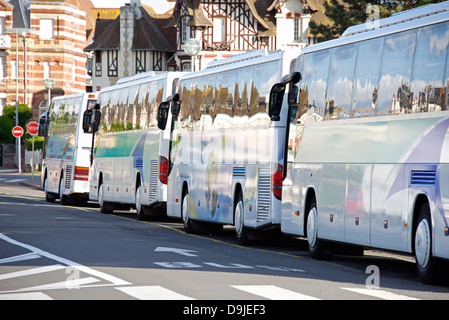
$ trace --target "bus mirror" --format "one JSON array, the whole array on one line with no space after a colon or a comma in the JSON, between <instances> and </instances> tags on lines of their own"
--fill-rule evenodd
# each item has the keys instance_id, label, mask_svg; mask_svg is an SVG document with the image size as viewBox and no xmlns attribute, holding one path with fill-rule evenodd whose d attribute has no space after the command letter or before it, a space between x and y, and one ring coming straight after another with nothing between
<instances>
[{"instance_id":1,"label":"bus mirror","mask_svg":"<svg viewBox=\"0 0 449 320\"><path fill-rule=\"evenodd\" d=\"M299 82L302 78L301 74L298 72L293 72L285 76L281 79L281 83L286 84L290 83L295 84Z\"/></svg>"},{"instance_id":2,"label":"bus mirror","mask_svg":"<svg viewBox=\"0 0 449 320\"><path fill-rule=\"evenodd\" d=\"M178 93L174 93L176 94L173 94L166 99L166 102L178 102L180 97Z\"/></svg>"},{"instance_id":3,"label":"bus mirror","mask_svg":"<svg viewBox=\"0 0 449 320\"><path fill-rule=\"evenodd\" d=\"M171 112L174 119L177 119L178 116L180 111L180 103L173 101L171 107Z\"/></svg>"},{"instance_id":4,"label":"bus mirror","mask_svg":"<svg viewBox=\"0 0 449 320\"><path fill-rule=\"evenodd\" d=\"M84 133L88 133L89 131L91 121L92 117L92 110L86 110L83 115L83 123L82 125Z\"/></svg>"},{"instance_id":5,"label":"bus mirror","mask_svg":"<svg viewBox=\"0 0 449 320\"><path fill-rule=\"evenodd\" d=\"M38 136L43 137L45 136L46 128L47 130L47 112L43 113L39 119L38 134Z\"/></svg>"},{"instance_id":6,"label":"bus mirror","mask_svg":"<svg viewBox=\"0 0 449 320\"><path fill-rule=\"evenodd\" d=\"M288 102L289 106L293 106L297 104L297 98L299 89L298 86L292 84L290 88L290 90L288 94Z\"/></svg>"},{"instance_id":7,"label":"bus mirror","mask_svg":"<svg viewBox=\"0 0 449 320\"><path fill-rule=\"evenodd\" d=\"M158 109L158 125L159 129L164 130L166 130L165 129L167 122L169 106L170 105L169 102L161 102Z\"/></svg>"},{"instance_id":8,"label":"bus mirror","mask_svg":"<svg viewBox=\"0 0 449 320\"><path fill-rule=\"evenodd\" d=\"M273 86L270 93L269 108L269 116L272 121L280 121L280 114L286 85L283 83L278 83L274 85Z\"/></svg>"},{"instance_id":9,"label":"bus mirror","mask_svg":"<svg viewBox=\"0 0 449 320\"><path fill-rule=\"evenodd\" d=\"M92 133L96 133L98 131L101 119L101 112L99 110L95 110L94 116L94 120L93 124Z\"/></svg>"}]
</instances>

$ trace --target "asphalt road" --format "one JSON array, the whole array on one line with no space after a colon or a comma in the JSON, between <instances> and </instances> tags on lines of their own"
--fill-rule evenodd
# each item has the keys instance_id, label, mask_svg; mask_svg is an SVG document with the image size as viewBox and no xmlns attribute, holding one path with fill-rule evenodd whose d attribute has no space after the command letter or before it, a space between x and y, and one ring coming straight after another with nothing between
<instances>
[{"instance_id":1,"label":"asphalt road","mask_svg":"<svg viewBox=\"0 0 449 320\"><path fill-rule=\"evenodd\" d=\"M28 181L11 181L0 171L0 299L109 300L179 300L172 311L176 314L183 312L191 313L200 312L192 303L183 300L215 301L217 307L215 317L219 315L267 315L268 309L264 313L255 306L269 307L268 300L369 300L412 299L437 300L449 298L449 285L431 286L421 284L417 279L413 259L407 256L375 251L365 251L365 257L336 256L331 261L317 261L310 259L303 239L280 236L273 242L244 247L236 245L233 227L227 227L219 234L185 234L179 221L164 218L154 221L137 221L135 211L121 212L109 215L101 214L94 202L83 207L59 205L58 199L55 203L46 203L43 194ZM243 299L250 307L237 310L236 305ZM213 309L203 309L203 316L212 316Z\"/></svg>"}]
</instances>

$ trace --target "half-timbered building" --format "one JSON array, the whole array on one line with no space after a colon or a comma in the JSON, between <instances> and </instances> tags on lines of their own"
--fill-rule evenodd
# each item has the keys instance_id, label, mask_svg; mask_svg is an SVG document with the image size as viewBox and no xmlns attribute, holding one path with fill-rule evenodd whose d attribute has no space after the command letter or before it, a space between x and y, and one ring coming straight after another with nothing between
<instances>
[{"instance_id":1,"label":"half-timbered building","mask_svg":"<svg viewBox=\"0 0 449 320\"><path fill-rule=\"evenodd\" d=\"M151 7L141 4L139 0L133 0L115 11L115 17L113 9L106 9L96 10L97 19L91 43L84 49L87 54L91 56L92 61L91 65L92 87L93 91L99 91L104 87L113 85L121 78L148 71L166 71L168 61L175 51L174 29L170 30L165 27L169 21L170 15L156 14Z\"/></svg>"},{"instance_id":2,"label":"half-timbered building","mask_svg":"<svg viewBox=\"0 0 449 320\"><path fill-rule=\"evenodd\" d=\"M168 26L176 27L177 38L176 45L176 53L169 63L175 66L180 70L191 70L194 63L194 70L201 70L211 61L247 51L263 49L272 50L285 50L291 47L303 47L315 42L313 38L308 31L308 24L314 17L323 15L324 6L322 5L325 0L169 0L173 6L172 20ZM186 53L186 44L190 43L191 39L196 40L200 47L200 52L192 57Z\"/></svg>"}]
</instances>

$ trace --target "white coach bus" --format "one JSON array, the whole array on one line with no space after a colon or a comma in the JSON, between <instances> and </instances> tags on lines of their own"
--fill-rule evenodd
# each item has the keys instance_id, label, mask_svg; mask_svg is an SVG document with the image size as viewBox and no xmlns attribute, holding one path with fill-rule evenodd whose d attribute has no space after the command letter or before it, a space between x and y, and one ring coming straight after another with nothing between
<instances>
[{"instance_id":1,"label":"white coach bus","mask_svg":"<svg viewBox=\"0 0 449 320\"><path fill-rule=\"evenodd\" d=\"M40 134L45 134L41 179L41 187L45 191L46 201L52 202L59 198L61 204L66 204L72 198L77 198L88 200L89 184L89 171L92 135L83 132L82 125L83 112L96 103L96 93L79 93L70 95L55 97L52 99L50 107L47 113L47 117L40 118Z\"/></svg>"},{"instance_id":2,"label":"white coach bus","mask_svg":"<svg viewBox=\"0 0 449 320\"><path fill-rule=\"evenodd\" d=\"M330 254L328 243L339 243L413 253L416 258L418 272L423 282L430 282L438 277L438 262L449 257L449 97L449 2L404 12L376 22L372 26L362 25L349 28L340 39L311 46L302 51L297 62L297 70L302 76L297 108L292 108L289 135L287 140L290 158L286 177L283 184L283 197L281 230L285 233L307 237L312 257L323 258Z\"/></svg>"},{"instance_id":3,"label":"white coach bus","mask_svg":"<svg viewBox=\"0 0 449 320\"><path fill-rule=\"evenodd\" d=\"M168 188L167 216L182 218L186 232L191 232L221 228L225 224L235 225L238 242L245 245L259 230L281 225L281 189L284 152L285 126L271 120L268 111L270 92L274 84L280 82L282 77L294 70L294 62L300 51L292 51L271 53L265 50L245 53L210 63L205 70L187 74L181 77L179 83L179 93L180 103L172 103L172 108L177 105L180 112L176 115L171 127L172 139ZM293 81L286 78L285 83Z\"/></svg>"},{"instance_id":4,"label":"white coach bus","mask_svg":"<svg viewBox=\"0 0 449 320\"><path fill-rule=\"evenodd\" d=\"M159 74L149 72L120 80L117 85L104 88L98 94L99 110L92 109L91 123L95 123L96 117L98 130L95 134L93 159L90 171L91 182L89 195L91 200L95 200L99 202L101 212L110 213L116 209L129 209L135 206L139 220L143 219L144 215L153 213L151 208L165 206L167 195L167 172L168 168L169 132L159 129L157 118L159 104L175 91L178 78L183 74L179 72L171 72Z\"/></svg>"}]
</instances>

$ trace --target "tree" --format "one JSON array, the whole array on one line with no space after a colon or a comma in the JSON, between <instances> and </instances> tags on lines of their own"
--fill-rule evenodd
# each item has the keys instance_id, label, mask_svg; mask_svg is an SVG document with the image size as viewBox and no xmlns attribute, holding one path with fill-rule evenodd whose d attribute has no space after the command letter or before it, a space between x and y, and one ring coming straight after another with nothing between
<instances>
[{"instance_id":1,"label":"tree","mask_svg":"<svg viewBox=\"0 0 449 320\"><path fill-rule=\"evenodd\" d=\"M310 33L316 37L318 42L329 40L340 37L347 28L354 25L365 23L367 20L373 13L369 8L377 7L380 19L387 17L394 13L432 3L441 2L444 0L416 0L394 1L376 0L372 1L346 0L330 0L324 2L325 11L324 13L331 21L330 25L318 24L312 21L309 23Z\"/></svg>"},{"instance_id":2,"label":"tree","mask_svg":"<svg viewBox=\"0 0 449 320\"><path fill-rule=\"evenodd\" d=\"M3 109L3 114L0 118L0 143L14 143L14 139L15 139L12 135L12 129L15 125L16 121L15 122L16 116L16 109L15 105L6 105ZM32 113L31 108L24 104L19 104L18 107L19 125L26 130L26 125L28 121L32 118Z\"/></svg>"}]
</instances>

